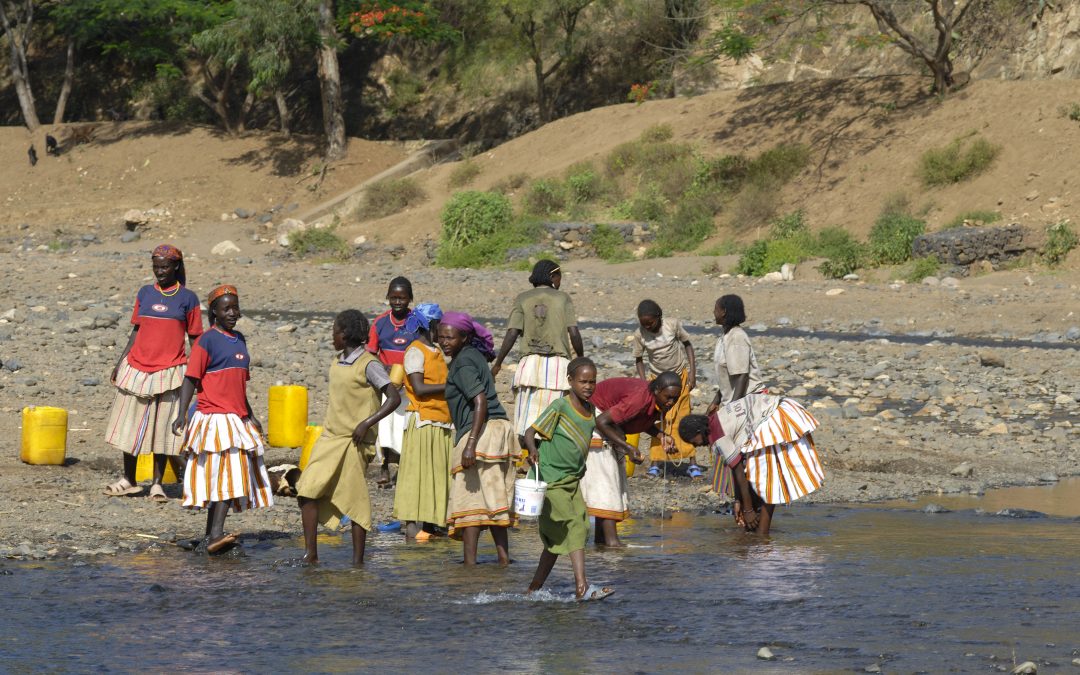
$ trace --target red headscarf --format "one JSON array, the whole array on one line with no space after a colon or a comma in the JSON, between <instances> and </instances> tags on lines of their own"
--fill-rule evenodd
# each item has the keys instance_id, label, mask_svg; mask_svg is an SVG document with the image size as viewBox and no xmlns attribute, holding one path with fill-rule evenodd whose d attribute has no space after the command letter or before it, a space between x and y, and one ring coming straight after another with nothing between
<instances>
[{"instance_id":1,"label":"red headscarf","mask_svg":"<svg viewBox=\"0 0 1080 675\"><path fill-rule=\"evenodd\" d=\"M183 255L181 250L169 244L161 244L152 251L152 258L159 258L176 261L176 277L181 285L186 285L186 273L183 261Z\"/></svg>"}]
</instances>

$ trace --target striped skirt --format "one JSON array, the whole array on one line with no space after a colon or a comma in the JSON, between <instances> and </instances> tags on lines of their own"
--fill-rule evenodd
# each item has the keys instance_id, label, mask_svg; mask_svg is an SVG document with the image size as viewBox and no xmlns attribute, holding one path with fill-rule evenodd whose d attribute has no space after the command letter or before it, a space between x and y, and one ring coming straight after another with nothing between
<instances>
[{"instance_id":1,"label":"striped skirt","mask_svg":"<svg viewBox=\"0 0 1080 675\"><path fill-rule=\"evenodd\" d=\"M272 487L263 460L264 447L261 437L251 422L231 413L203 413L196 411L188 424L183 443L183 453L186 460L183 507L202 508L213 502L227 502L237 512L252 508L273 506Z\"/></svg>"},{"instance_id":2,"label":"striped skirt","mask_svg":"<svg viewBox=\"0 0 1080 675\"><path fill-rule=\"evenodd\" d=\"M545 356L530 354L519 362L514 376L513 387L515 394L515 433L519 436L523 436L532 424L549 405L564 395L569 389L567 378L567 367L569 360L561 356Z\"/></svg>"},{"instance_id":3,"label":"striped skirt","mask_svg":"<svg viewBox=\"0 0 1080 675\"><path fill-rule=\"evenodd\" d=\"M586 472L580 483L581 492L584 499L588 515L600 518L617 521L625 520L630 515L625 461L617 458L612 448L595 434L591 440L589 451L586 460Z\"/></svg>"},{"instance_id":4,"label":"striped skirt","mask_svg":"<svg viewBox=\"0 0 1080 675\"><path fill-rule=\"evenodd\" d=\"M768 421L756 430L747 448L743 451L746 476L755 492L768 504L789 503L814 492L824 483L824 472L817 454L811 432L818 427L817 420L800 404L790 399L784 399Z\"/></svg>"},{"instance_id":5,"label":"striped skirt","mask_svg":"<svg viewBox=\"0 0 1080 675\"><path fill-rule=\"evenodd\" d=\"M179 411L179 388L183 381L186 366L178 366L153 373L140 371L131 366L125 357L120 366L115 383L117 390L106 425L105 442L117 449L132 455L149 454L179 455L181 448L181 438L172 433L171 427Z\"/></svg>"}]
</instances>

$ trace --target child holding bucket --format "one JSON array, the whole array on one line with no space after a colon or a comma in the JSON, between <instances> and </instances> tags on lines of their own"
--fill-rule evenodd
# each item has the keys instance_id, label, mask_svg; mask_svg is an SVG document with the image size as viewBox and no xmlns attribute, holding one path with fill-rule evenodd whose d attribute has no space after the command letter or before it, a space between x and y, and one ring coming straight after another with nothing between
<instances>
[{"instance_id":1,"label":"child holding bucket","mask_svg":"<svg viewBox=\"0 0 1080 675\"><path fill-rule=\"evenodd\" d=\"M529 462L539 470L539 478L547 482L543 506L539 516L539 532L544 548L527 594L541 589L560 554L569 554L575 578L575 594L578 600L598 600L612 593L614 589L591 586L587 582L584 563L584 548L588 537L589 525L585 503L580 490L580 481L585 472L585 461L594 427L594 409L590 401L596 386L596 366L587 357L577 357L567 365L567 377L570 389L568 395L555 401L546 408L525 433L524 441L529 453ZM537 445L537 434L541 439Z\"/></svg>"},{"instance_id":2,"label":"child holding bucket","mask_svg":"<svg viewBox=\"0 0 1080 675\"><path fill-rule=\"evenodd\" d=\"M237 288L224 284L211 291L207 299L210 329L202 334L193 346L184 381L181 387L177 416L171 428L175 435L183 434L182 453L186 461L184 476L184 508L207 508L205 547L208 554L221 553L236 545L237 535L224 533L224 523L230 507L235 511L273 506L272 489L263 458L262 428L252 411L246 392L250 360L244 336L234 328L241 315ZM195 413L187 420L188 406L197 389L198 397Z\"/></svg>"},{"instance_id":3,"label":"child holding bucket","mask_svg":"<svg viewBox=\"0 0 1080 675\"><path fill-rule=\"evenodd\" d=\"M371 506L365 476L368 464L375 456L376 428L380 420L391 414L401 404L398 390L391 382L384 366L366 348L369 325L363 314L356 310L345 310L336 317L332 331L333 346L339 353L329 368L329 400L322 433L312 450L311 457L296 486L298 502L300 506L305 543L305 563L318 563L317 528L319 523L332 529L337 528L343 516L348 516L352 523L353 565L362 565L365 552L367 531L371 528Z\"/></svg>"}]
</instances>

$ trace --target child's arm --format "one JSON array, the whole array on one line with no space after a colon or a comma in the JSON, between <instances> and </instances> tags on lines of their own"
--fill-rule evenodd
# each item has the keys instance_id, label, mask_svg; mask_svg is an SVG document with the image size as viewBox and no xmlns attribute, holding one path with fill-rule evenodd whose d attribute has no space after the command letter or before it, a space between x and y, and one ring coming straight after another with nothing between
<instances>
[{"instance_id":1,"label":"child's arm","mask_svg":"<svg viewBox=\"0 0 1080 675\"><path fill-rule=\"evenodd\" d=\"M583 341L577 325L568 327L568 332L572 348L574 351L577 357L584 357L584 350Z\"/></svg>"},{"instance_id":2,"label":"child's arm","mask_svg":"<svg viewBox=\"0 0 1080 675\"><path fill-rule=\"evenodd\" d=\"M501 364L514 345L521 332L518 328L509 328L506 333L498 354L491 366L491 372L493 376L496 376L501 368Z\"/></svg>"},{"instance_id":3,"label":"child's arm","mask_svg":"<svg viewBox=\"0 0 1080 675\"><path fill-rule=\"evenodd\" d=\"M387 416L397 409L401 402L400 395L397 387L392 383L386 383L379 392L385 397L381 405L375 413L360 422L356 427L352 435L354 443L358 449L364 442L364 438L373 426L377 425L379 421Z\"/></svg>"},{"instance_id":4,"label":"child's arm","mask_svg":"<svg viewBox=\"0 0 1080 675\"><path fill-rule=\"evenodd\" d=\"M692 344L688 339L682 343L686 350L688 361L688 371L687 384L689 390L693 390L696 386L696 366L695 353Z\"/></svg>"},{"instance_id":5,"label":"child's arm","mask_svg":"<svg viewBox=\"0 0 1080 675\"><path fill-rule=\"evenodd\" d=\"M538 464L539 458L535 436L537 431L531 426L526 432L524 436L524 442L529 454L528 455L528 460L531 465L535 466Z\"/></svg>"},{"instance_id":6,"label":"child's arm","mask_svg":"<svg viewBox=\"0 0 1080 675\"><path fill-rule=\"evenodd\" d=\"M620 427L612 421L610 411L606 411L596 417L596 428L600 435L612 445L616 450L616 456L629 455L632 461L638 464L644 461L643 455L637 448L632 446L626 441L625 436Z\"/></svg>"},{"instance_id":7,"label":"child's arm","mask_svg":"<svg viewBox=\"0 0 1080 675\"><path fill-rule=\"evenodd\" d=\"M414 392L419 396L443 395L445 391L445 383L436 383L428 384L423 381L423 373L408 373L408 380Z\"/></svg>"},{"instance_id":8,"label":"child's arm","mask_svg":"<svg viewBox=\"0 0 1080 675\"><path fill-rule=\"evenodd\" d=\"M638 355L635 359L635 365L638 376L640 378L643 380L647 380L646 370L645 372L643 357Z\"/></svg>"},{"instance_id":9,"label":"child's arm","mask_svg":"<svg viewBox=\"0 0 1080 675\"><path fill-rule=\"evenodd\" d=\"M172 432L178 436L182 435L187 422L187 412L192 398L196 389L196 379L191 377L185 377L180 389L179 405L177 417L172 426Z\"/></svg>"},{"instance_id":10,"label":"child's arm","mask_svg":"<svg viewBox=\"0 0 1080 675\"><path fill-rule=\"evenodd\" d=\"M758 514L754 509L749 482L746 477L741 453L738 462L730 467L738 497L735 503L735 516L737 523L740 519L747 530L754 530L758 524Z\"/></svg>"},{"instance_id":11,"label":"child's arm","mask_svg":"<svg viewBox=\"0 0 1080 675\"><path fill-rule=\"evenodd\" d=\"M467 469L473 466L476 462L475 451L479 437L482 432L487 420L487 403L486 394L482 389L471 401L473 409L473 422L468 434L468 438L462 454L462 467Z\"/></svg>"}]
</instances>

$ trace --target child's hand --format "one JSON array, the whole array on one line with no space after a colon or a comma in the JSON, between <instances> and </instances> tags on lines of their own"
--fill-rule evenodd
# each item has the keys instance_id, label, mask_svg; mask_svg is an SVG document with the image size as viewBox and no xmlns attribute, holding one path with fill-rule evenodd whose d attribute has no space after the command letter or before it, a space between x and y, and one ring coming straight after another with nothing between
<instances>
[{"instance_id":1,"label":"child's hand","mask_svg":"<svg viewBox=\"0 0 1080 675\"><path fill-rule=\"evenodd\" d=\"M491 366L491 374L493 378L497 376L500 371L501 367L501 364L496 364Z\"/></svg>"},{"instance_id":2,"label":"child's hand","mask_svg":"<svg viewBox=\"0 0 1080 675\"><path fill-rule=\"evenodd\" d=\"M357 448L360 448L364 443L364 439L370 430L372 425L366 420L364 420L357 425L352 435L352 439Z\"/></svg>"},{"instance_id":3,"label":"child's hand","mask_svg":"<svg viewBox=\"0 0 1080 675\"><path fill-rule=\"evenodd\" d=\"M468 469L476 464L475 448L468 444L462 454L462 467Z\"/></svg>"},{"instance_id":4,"label":"child's hand","mask_svg":"<svg viewBox=\"0 0 1080 675\"><path fill-rule=\"evenodd\" d=\"M176 436L181 436L183 433L186 426L186 419L182 412L174 422L172 426L172 433Z\"/></svg>"},{"instance_id":5,"label":"child's hand","mask_svg":"<svg viewBox=\"0 0 1080 675\"><path fill-rule=\"evenodd\" d=\"M671 455L677 454L678 451L673 436L664 433L661 437L661 446L666 453L666 454Z\"/></svg>"},{"instance_id":6,"label":"child's hand","mask_svg":"<svg viewBox=\"0 0 1080 675\"><path fill-rule=\"evenodd\" d=\"M639 465L643 463L645 458L642 452L636 448L633 448L631 452L628 455L630 459L634 464Z\"/></svg>"},{"instance_id":7,"label":"child's hand","mask_svg":"<svg viewBox=\"0 0 1080 675\"><path fill-rule=\"evenodd\" d=\"M537 466L539 458L538 457L538 452L535 450L530 450L527 459L530 465Z\"/></svg>"}]
</instances>

